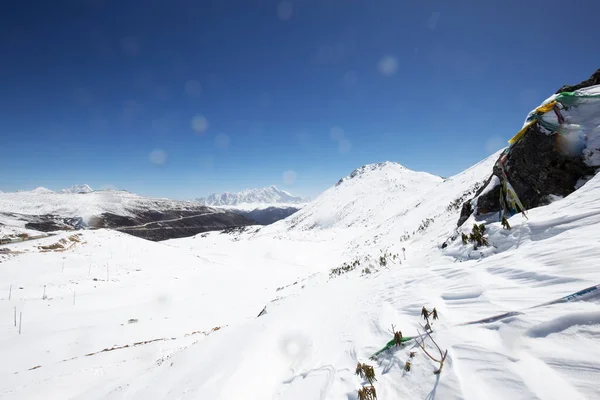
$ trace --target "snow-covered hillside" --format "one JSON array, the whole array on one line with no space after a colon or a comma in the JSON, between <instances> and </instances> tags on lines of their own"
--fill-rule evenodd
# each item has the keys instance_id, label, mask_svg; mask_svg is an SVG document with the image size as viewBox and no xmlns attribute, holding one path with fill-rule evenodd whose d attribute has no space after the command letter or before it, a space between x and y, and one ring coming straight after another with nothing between
<instances>
[{"instance_id":1,"label":"snow-covered hillside","mask_svg":"<svg viewBox=\"0 0 600 400\"><path fill-rule=\"evenodd\" d=\"M0 297L2 351L8 361L0 368L0 392L6 399L37 398L112 399L192 399L201 396L213 399L353 399L364 382L353 373L358 361L375 367L377 398L507 399L598 398L600 371L595 366L600 350L595 338L600 334L600 307L594 297L527 310L532 307L600 283L598 235L600 228L600 177L595 177L572 195L529 212L527 220L518 214L509 219L512 229L504 231L498 222L487 223L491 246L478 252L456 240L440 250L441 240L453 229L460 210L447 206L488 173L491 160L487 160L446 181L434 177L418 190L426 202L402 211L398 193L365 189L360 210L375 216L376 205L387 216L353 231L353 235L341 238L327 233L335 229L298 230L284 221L265 228L249 227L246 232L210 233L156 244L110 231L86 231L74 247L59 253L42 253L30 242L9 245L17 254L4 255L0 276L3 285ZM432 373L436 366L413 342L384 352L375 362L368 358L391 338L392 323L407 336L418 335L421 306L436 307L441 318L433 323L433 336L443 350L448 349L448 358L440 376ZM391 163L362 177L360 187L376 187L397 174L408 176L415 174ZM425 215L438 215L434 222L401 242L395 232L404 230L402 221L418 221ZM498 321L464 326L458 325L509 311L524 312ZM338 276L330 275L331 269L360 258L361 267ZM377 265L381 249L400 256L385 268ZM379 238L349 251L349 244L367 236ZM22 316L21 335L12 318L16 306L17 320ZM356 220L339 214L339 226ZM59 239L51 237L37 244L49 244ZM405 362L411 360L411 371L404 371ZM348 179L332 190L342 191ZM315 201L324 204L329 195Z\"/></svg>"},{"instance_id":2,"label":"snow-covered hillside","mask_svg":"<svg viewBox=\"0 0 600 400\"><path fill-rule=\"evenodd\" d=\"M28 242L4 244L0 253L0 351L7 361L0 366L0 394L6 399L133 399L358 400L358 389L369 384L355 373L358 362L373 366L377 399L599 399L600 317L600 175L593 176L569 195L500 222L498 213L473 214L458 228L461 205L486 185L500 151L448 180L391 163L362 166L291 217L266 227L241 227L156 243L105 230L87 231L75 237L65 233ZM437 310L430 337L424 334L422 308ZM405 344L388 348L375 356L394 336L400 330ZM0 199L18 209L17 199L0 195ZM426 354L438 359L447 350L443 368ZM594 141L598 126L588 131ZM575 112L568 124L578 124ZM96 192L75 197L95 196Z\"/></svg>"},{"instance_id":3,"label":"snow-covered hillside","mask_svg":"<svg viewBox=\"0 0 600 400\"><path fill-rule=\"evenodd\" d=\"M289 192L279 189L273 185L267 188L255 189L247 189L237 193L230 193L228 192L220 194L213 193L206 198L199 198L197 201L204 205L213 206L234 206L241 207L246 210L261 208L278 204L299 204L307 201L303 198L291 195Z\"/></svg>"},{"instance_id":4,"label":"snow-covered hillside","mask_svg":"<svg viewBox=\"0 0 600 400\"><path fill-rule=\"evenodd\" d=\"M80 216L86 219L107 212L122 215L132 215L132 210L156 210L172 208L179 208L183 209L197 207L196 203L150 198L141 196L124 191L107 190L103 191L96 191L80 195L72 193L57 193L41 187L31 191L4 193L0 194L0 212L36 215L53 214L66 217Z\"/></svg>"},{"instance_id":5,"label":"snow-covered hillside","mask_svg":"<svg viewBox=\"0 0 600 400\"><path fill-rule=\"evenodd\" d=\"M418 203L424 193L441 183L443 178L423 172L415 172L397 163L386 162L364 166L356 170L319 196L300 211L273 228L281 229L281 225L293 230L328 229L332 228L347 231L354 229L362 230L375 226L385 221L401 210L406 210Z\"/></svg>"},{"instance_id":6,"label":"snow-covered hillside","mask_svg":"<svg viewBox=\"0 0 600 400\"><path fill-rule=\"evenodd\" d=\"M115 229L152 240L161 240L170 238L190 236L200 232L223 229L228 227L252 225L257 223L244 216L225 210L202 206L197 203L144 197L124 191L105 190L86 193L57 193L46 190L37 189L32 191L0 194L0 237L7 234L26 233L25 228L47 232L59 230L87 227L94 228L106 227Z\"/></svg>"}]
</instances>

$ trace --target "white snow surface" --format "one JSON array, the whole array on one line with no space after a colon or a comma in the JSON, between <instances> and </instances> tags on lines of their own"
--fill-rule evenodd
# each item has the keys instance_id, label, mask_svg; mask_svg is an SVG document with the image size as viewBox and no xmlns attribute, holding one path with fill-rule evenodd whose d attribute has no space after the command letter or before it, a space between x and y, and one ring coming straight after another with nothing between
<instances>
[{"instance_id":1,"label":"white snow surface","mask_svg":"<svg viewBox=\"0 0 600 400\"><path fill-rule=\"evenodd\" d=\"M247 189L237 193L230 193L228 192L220 194L213 193L206 198L199 198L197 201L205 205L212 206L237 206L246 209L266 208L267 205L298 204L307 202L306 200L292 195L287 191L278 189L274 184L269 187L257 189Z\"/></svg>"},{"instance_id":2,"label":"white snow surface","mask_svg":"<svg viewBox=\"0 0 600 400\"><path fill-rule=\"evenodd\" d=\"M452 205L456 199L469 198L475 184L486 180L498 153L467 170L446 180L389 163L365 167L333 187L292 217L263 228L252 227L243 233L226 234L215 232L157 243L106 230L83 231L84 242L62 253L39 253L33 241L2 246L23 252L0 260L0 350L4 360L0 367L0 397L8 399L288 399L357 399L357 391L365 382L353 373L358 362L370 364L375 368L377 399L600 399L600 343L600 306L597 298L527 309L600 283L600 176L595 176L571 195L528 212L528 220L518 214L508 219L513 229L505 231L496 219L485 222L490 246L474 250L472 245L463 245L459 236L477 222L471 218L457 231L456 226L460 210ZM436 308L440 317L433 325L433 338L449 354L441 374L433 375L436 365L412 342L386 351L375 362L368 358L390 340L392 324L406 336L418 335L421 307ZM524 312L497 322L463 326L457 325L509 311ZM330 277L329 270L360 258L361 267L339 276ZM383 249L400 257L384 269L376 264ZM22 315L21 335L14 325L14 311ZM404 371L405 361L411 360L411 371ZM61 236L40 240L47 245ZM427 342L427 349L436 356L432 342ZM371 269L370 275L360 272L366 265Z\"/></svg>"}]
</instances>

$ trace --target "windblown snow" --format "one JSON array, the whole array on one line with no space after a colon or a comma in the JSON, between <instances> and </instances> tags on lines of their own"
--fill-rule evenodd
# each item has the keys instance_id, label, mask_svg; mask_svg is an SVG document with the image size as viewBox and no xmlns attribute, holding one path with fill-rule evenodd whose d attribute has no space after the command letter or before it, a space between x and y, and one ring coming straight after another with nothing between
<instances>
[{"instance_id":1,"label":"windblown snow","mask_svg":"<svg viewBox=\"0 0 600 400\"><path fill-rule=\"evenodd\" d=\"M354 373L358 362L374 366L377 399L600 399L600 343L600 268L600 176L596 175L569 196L508 219L511 229L504 228L495 214L484 220L469 219L460 229L456 227L461 205L484 184L499 153L448 180L391 163L371 164L353 172L294 215L269 226L214 232L163 242L150 242L108 230L70 232L33 241L3 245L0 254L0 346L5 361L0 367L0 395L7 399L287 399L358 399L357 390L368 383ZM438 312L431 336L447 355L441 374L432 373L440 366L426 355L414 340L382 352L374 361L371 356L393 338L392 326L406 337L419 337L423 332L421 312L423 306ZM22 200L18 193L1 195L0 210L43 207L61 194L37 193L36 202ZM474 223L484 224L488 247L462 243L461 233L469 234ZM440 355L430 339L425 339L426 350L435 357ZM52 244L63 239L63 251L52 251ZM122 195L114 207L137 198ZM82 200L77 207L95 207L95 201ZM97 192L76 197L93 199ZM584 295L568 296L589 287Z\"/></svg>"}]
</instances>

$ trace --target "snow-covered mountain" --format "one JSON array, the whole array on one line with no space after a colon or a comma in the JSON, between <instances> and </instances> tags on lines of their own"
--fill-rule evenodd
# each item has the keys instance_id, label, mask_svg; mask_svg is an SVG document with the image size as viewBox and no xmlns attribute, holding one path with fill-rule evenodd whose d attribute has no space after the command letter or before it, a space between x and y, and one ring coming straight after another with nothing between
<instances>
[{"instance_id":1,"label":"snow-covered mountain","mask_svg":"<svg viewBox=\"0 0 600 400\"><path fill-rule=\"evenodd\" d=\"M344 230L351 228L361 229L378 225L395 214L398 209L405 210L416 205L421 200L422 194L428 191L442 182L443 178L424 172L413 171L397 163L387 162L374 164L366 165L357 169L337 183L291 217L282 222L287 228L297 230L338 228Z\"/></svg>"},{"instance_id":2,"label":"snow-covered mountain","mask_svg":"<svg viewBox=\"0 0 600 400\"><path fill-rule=\"evenodd\" d=\"M502 150L457 175L444 179L392 163L371 164L357 169L290 218L266 227L247 227L155 243L108 230L85 231L76 243L63 252L44 252L60 239L70 243L69 234L2 246L0 276L0 315L10 316L0 322L3 333L0 351L9 362L0 364L0 391L4 398L168 399L260 400L355 399L367 382L355 373L358 362L373 366L377 399L600 399L600 344L600 245L600 175L593 175L572 192L522 214L506 215L509 226L500 222L498 212L472 213L458 226L462 206L485 191ZM596 103L589 101L583 109L571 108L569 124L579 124ZM422 308L436 309L439 318L431 322L431 336L424 334ZM483 225L487 245L473 243L474 224ZM590 143L596 143L600 132L600 120L586 130ZM394 339L393 331L400 331L406 341L402 346L385 345ZM447 350L443 368L435 361ZM13 318L22 315L22 328Z\"/></svg>"},{"instance_id":3,"label":"snow-covered mountain","mask_svg":"<svg viewBox=\"0 0 600 400\"><path fill-rule=\"evenodd\" d=\"M47 188L43 187L38 187L28 192L24 191L16 192L19 193L30 193L36 195L41 194L39 195L54 193L53 191Z\"/></svg>"},{"instance_id":4,"label":"snow-covered mountain","mask_svg":"<svg viewBox=\"0 0 600 400\"><path fill-rule=\"evenodd\" d=\"M84 194L93 192L93 189L89 186L86 184L82 184L84 185L74 185L70 188L64 189L59 190L58 193L71 194Z\"/></svg>"},{"instance_id":5,"label":"snow-covered mountain","mask_svg":"<svg viewBox=\"0 0 600 400\"><path fill-rule=\"evenodd\" d=\"M243 226L255 224L252 220L231 211L212 208L200 205L195 202L177 201L144 197L125 191L111 190L91 191L82 196L78 190L86 190L86 187L76 187L72 193L57 193L44 188L27 191L0 194L0 223L7 220L24 228L46 231L70 229L74 226L88 226L94 228L106 227L116 229L139 236L151 239L162 239L192 235L201 232L235 226Z\"/></svg>"},{"instance_id":6,"label":"snow-covered mountain","mask_svg":"<svg viewBox=\"0 0 600 400\"><path fill-rule=\"evenodd\" d=\"M303 198L291 195L289 192L279 189L274 185L267 188L255 189L247 189L237 193L227 193L218 194L214 193L205 198L200 198L196 200L204 205L213 206L226 206L255 205L267 204L271 205L283 203L286 204L299 204L307 201Z\"/></svg>"}]
</instances>

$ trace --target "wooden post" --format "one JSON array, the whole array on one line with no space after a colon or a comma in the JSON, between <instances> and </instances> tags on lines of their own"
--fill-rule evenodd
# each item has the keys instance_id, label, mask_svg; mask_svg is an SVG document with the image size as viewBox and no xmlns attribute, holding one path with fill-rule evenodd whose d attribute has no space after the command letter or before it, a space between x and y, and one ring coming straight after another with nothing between
<instances>
[{"instance_id":1,"label":"wooden post","mask_svg":"<svg viewBox=\"0 0 600 400\"><path fill-rule=\"evenodd\" d=\"M20 312L19 323L19 334L21 334L22 320L22 312Z\"/></svg>"}]
</instances>

